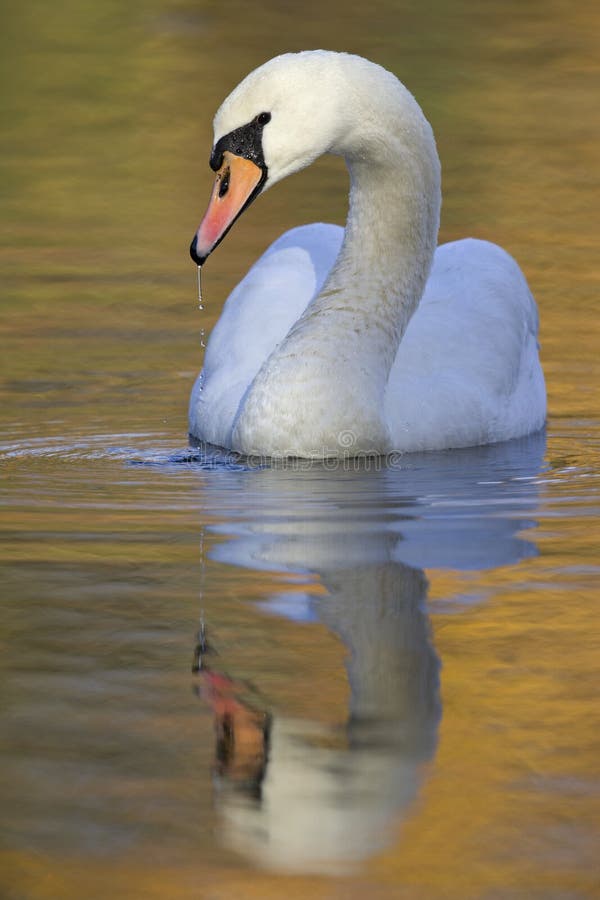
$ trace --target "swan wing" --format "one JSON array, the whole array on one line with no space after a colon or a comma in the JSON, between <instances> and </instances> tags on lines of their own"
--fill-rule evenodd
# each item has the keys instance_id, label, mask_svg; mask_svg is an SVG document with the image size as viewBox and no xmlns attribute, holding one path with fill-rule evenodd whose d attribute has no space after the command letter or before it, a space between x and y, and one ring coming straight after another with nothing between
<instances>
[{"instance_id":1,"label":"swan wing","mask_svg":"<svg viewBox=\"0 0 600 900\"><path fill-rule=\"evenodd\" d=\"M485 241L467 239L442 245L437 249L424 295L401 341L385 393L384 408L394 450L405 452L467 446L503 440L542 428L546 412L545 386L538 355L538 317L535 303L517 263L500 247ZM320 224L297 227L285 233L266 251L230 295L207 345L204 367L194 387L190 404L190 431L198 438L222 446L230 446L231 429L242 399L266 359L282 341L315 294L319 292L339 252L344 232L340 226Z\"/></svg>"},{"instance_id":2,"label":"swan wing","mask_svg":"<svg viewBox=\"0 0 600 900\"><path fill-rule=\"evenodd\" d=\"M220 446L230 446L231 428L244 394L264 362L287 334L315 294L319 292L338 254L343 236L343 228L337 225L318 223L295 228L285 233L270 246L228 297L220 317L212 332L206 349L203 369L194 386L190 402L190 432L198 438Z\"/></svg>"},{"instance_id":3,"label":"swan wing","mask_svg":"<svg viewBox=\"0 0 600 900\"><path fill-rule=\"evenodd\" d=\"M467 239L438 246L423 297L403 337L389 378L384 404L394 450L405 451L453 448L505 440L543 427L546 411L545 385L538 355L538 323L537 308L523 275L515 261L497 245L481 240Z\"/></svg>"}]
</instances>

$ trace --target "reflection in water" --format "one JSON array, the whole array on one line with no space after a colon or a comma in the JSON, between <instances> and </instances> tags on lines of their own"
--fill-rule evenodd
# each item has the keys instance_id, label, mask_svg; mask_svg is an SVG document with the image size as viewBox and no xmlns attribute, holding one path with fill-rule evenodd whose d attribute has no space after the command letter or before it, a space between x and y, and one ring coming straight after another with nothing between
<instances>
[{"instance_id":1,"label":"reflection in water","mask_svg":"<svg viewBox=\"0 0 600 900\"><path fill-rule=\"evenodd\" d=\"M290 593L273 598L273 610L298 618L318 618L345 642L350 695L347 725L342 734L283 714L266 715L240 700L234 683L209 669L203 673L204 693L214 711L217 723L219 772L218 793L226 843L268 868L308 872L346 872L385 845L393 825L407 816L436 745L441 709L439 694L439 660L432 646L425 606L427 583L422 567L484 568L514 562L535 552L535 547L515 534L532 523L523 515L536 504L535 490L521 488L539 473L544 446L544 435L492 447L406 458L401 469L371 470L368 461L361 472L332 472L316 465L308 473L274 469L242 473L235 494L240 522L234 538L218 544L214 556L223 562L248 567L313 573L327 592Z\"/></svg>"},{"instance_id":2,"label":"reflection in water","mask_svg":"<svg viewBox=\"0 0 600 900\"><path fill-rule=\"evenodd\" d=\"M225 840L264 866L302 871L346 871L381 847L390 824L414 800L420 777L420 767L434 752L440 709L438 694L439 661L429 641L429 628L423 609L427 581L421 572L392 562L334 572L325 580L331 594L317 601L322 620L343 637L349 649L348 676L351 688L350 714L345 734L336 734L322 726L277 714L266 728L267 718L236 697L233 683L210 670L203 675L217 723L217 772L229 775L233 791L219 779L219 799L225 822ZM264 768L268 740L268 765Z\"/></svg>"}]
</instances>

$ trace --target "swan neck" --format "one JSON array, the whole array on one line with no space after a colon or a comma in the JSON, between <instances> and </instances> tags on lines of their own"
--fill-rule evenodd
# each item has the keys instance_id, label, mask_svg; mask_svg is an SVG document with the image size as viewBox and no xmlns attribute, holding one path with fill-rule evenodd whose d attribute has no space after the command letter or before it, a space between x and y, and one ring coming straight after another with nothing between
<instances>
[{"instance_id":1,"label":"swan neck","mask_svg":"<svg viewBox=\"0 0 600 900\"><path fill-rule=\"evenodd\" d=\"M436 247L440 205L440 169L432 131L415 100L396 80L375 66L373 90L361 92L353 109L339 117L337 136L330 142L329 151L344 157L350 174L349 211L341 250L323 286L253 381L232 432L233 447L247 453L268 445L272 455L322 457L387 452L391 445L384 407L387 384L402 335L423 293ZM264 422L271 423L267 434Z\"/></svg>"},{"instance_id":2,"label":"swan neck","mask_svg":"<svg viewBox=\"0 0 600 900\"><path fill-rule=\"evenodd\" d=\"M422 296L436 248L439 223L440 197L439 165L434 143L432 148L426 145L424 156L421 148L398 148L396 153L383 158L347 155L346 162L350 176L349 208L342 247L331 272L322 289L307 311L308 317L334 314L339 325L360 334L360 342L353 350L354 360L363 356L370 361L371 379L379 375L380 389L384 387L404 331Z\"/></svg>"}]
</instances>

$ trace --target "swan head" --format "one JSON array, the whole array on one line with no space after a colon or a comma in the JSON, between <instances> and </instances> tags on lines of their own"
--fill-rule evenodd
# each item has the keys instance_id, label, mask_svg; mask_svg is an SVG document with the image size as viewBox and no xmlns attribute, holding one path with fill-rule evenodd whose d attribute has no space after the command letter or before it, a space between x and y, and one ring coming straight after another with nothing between
<instances>
[{"instance_id":1,"label":"swan head","mask_svg":"<svg viewBox=\"0 0 600 900\"><path fill-rule=\"evenodd\" d=\"M209 206L190 248L192 259L200 266L224 237L235 221L258 195L281 179L307 166L323 153L330 152L346 156L359 155L375 124L380 129L386 113L386 99L396 105L401 91L412 101L412 97L394 76L379 66L360 57L342 53L317 50L285 54L272 59L248 75L223 102L214 119L214 140L210 164L216 175ZM384 137L379 130L378 140Z\"/></svg>"}]
</instances>

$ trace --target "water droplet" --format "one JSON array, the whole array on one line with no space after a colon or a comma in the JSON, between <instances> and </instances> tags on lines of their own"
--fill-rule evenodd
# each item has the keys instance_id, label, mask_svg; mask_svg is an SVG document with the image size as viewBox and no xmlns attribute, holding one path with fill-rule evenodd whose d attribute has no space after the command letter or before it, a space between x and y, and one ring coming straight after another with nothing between
<instances>
[{"instance_id":1,"label":"water droplet","mask_svg":"<svg viewBox=\"0 0 600 900\"><path fill-rule=\"evenodd\" d=\"M197 267L198 276L197 274L198 280L198 306L199 310L203 310L202 296L201 283L201 266Z\"/></svg>"},{"instance_id":2,"label":"water droplet","mask_svg":"<svg viewBox=\"0 0 600 900\"><path fill-rule=\"evenodd\" d=\"M204 341L205 334L205 330L202 328L200 331L200 346L205 349L206 345Z\"/></svg>"}]
</instances>

